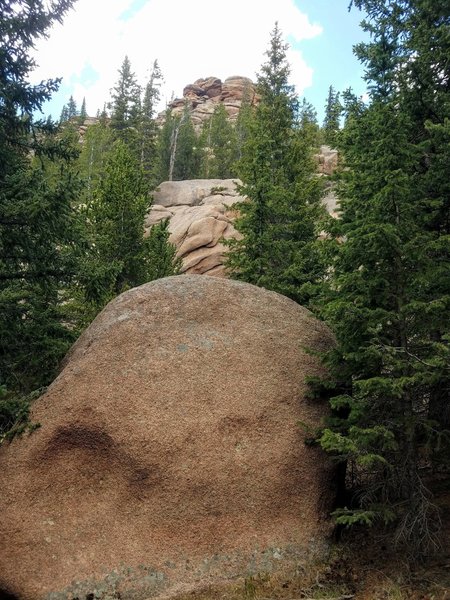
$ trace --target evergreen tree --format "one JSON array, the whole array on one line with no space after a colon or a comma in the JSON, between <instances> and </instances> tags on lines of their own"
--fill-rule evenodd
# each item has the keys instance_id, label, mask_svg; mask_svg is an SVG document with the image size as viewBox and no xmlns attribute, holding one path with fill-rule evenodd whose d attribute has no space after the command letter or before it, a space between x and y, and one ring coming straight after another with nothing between
<instances>
[{"instance_id":1,"label":"evergreen tree","mask_svg":"<svg viewBox=\"0 0 450 600\"><path fill-rule=\"evenodd\" d=\"M178 268L174 247L168 242L168 234L167 223L155 226L148 237L144 239L144 218L150 204L147 189L139 162L125 142L117 139L110 153L105 170L89 210L89 217L94 226L91 262L86 269L86 277L87 299L98 309L113 297L129 288L140 285L155 278L175 274Z\"/></svg>"},{"instance_id":2,"label":"evergreen tree","mask_svg":"<svg viewBox=\"0 0 450 600\"><path fill-rule=\"evenodd\" d=\"M253 108L251 103L250 90L249 85L244 88L241 105L236 122L234 133L235 142L236 146L235 150L236 160L241 160L243 153L243 149L249 136L250 124L253 117Z\"/></svg>"},{"instance_id":3,"label":"evergreen tree","mask_svg":"<svg viewBox=\"0 0 450 600\"><path fill-rule=\"evenodd\" d=\"M153 65L153 69L149 80L146 86L142 106L140 129L141 146L140 149L140 163L150 187L154 187L157 182L157 149L158 127L155 118L156 108L160 98L160 87L162 76L157 60Z\"/></svg>"},{"instance_id":4,"label":"evergreen tree","mask_svg":"<svg viewBox=\"0 0 450 600\"><path fill-rule=\"evenodd\" d=\"M307 101L304 97L299 109L299 128L302 134L304 144L314 149L318 148L320 141L320 130L317 118L317 113L312 104Z\"/></svg>"},{"instance_id":5,"label":"evergreen tree","mask_svg":"<svg viewBox=\"0 0 450 600\"><path fill-rule=\"evenodd\" d=\"M159 223L153 225L148 236L144 242L148 281L161 278L179 273L182 265L181 259L176 257L176 247L169 242L169 219L165 219Z\"/></svg>"},{"instance_id":6,"label":"evergreen tree","mask_svg":"<svg viewBox=\"0 0 450 600\"><path fill-rule=\"evenodd\" d=\"M80 175L86 183L83 192L83 198L88 204L92 199L94 190L98 187L100 180L104 175L106 163L113 144L113 133L105 116L100 116L99 121L93 125L89 126L84 135L80 156L78 160Z\"/></svg>"},{"instance_id":7,"label":"evergreen tree","mask_svg":"<svg viewBox=\"0 0 450 600\"><path fill-rule=\"evenodd\" d=\"M250 126L249 135L243 149L243 156L238 166L238 172L244 183L241 190L250 200L240 205L241 216L235 223L243 239L231 241L227 264L234 277L277 291L303 303L307 302L311 293L311 286L322 277L322 268L316 244L317 228L321 213L321 184L315 173L315 165L312 157L313 149L298 119L298 102L293 88L289 83L289 66L286 60L286 46L283 42L281 33L276 25L271 37L269 49L267 53L268 61L264 64L258 77L258 92L261 97Z\"/></svg>"},{"instance_id":8,"label":"evergreen tree","mask_svg":"<svg viewBox=\"0 0 450 600\"><path fill-rule=\"evenodd\" d=\"M138 136L140 116L140 95L141 91L134 74L131 69L131 63L126 55L119 71L119 77L117 82L112 91L112 100L110 104L111 112L111 121L110 125L115 134L115 139L120 139L127 143L133 150L138 158L139 154L139 141Z\"/></svg>"},{"instance_id":9,"label":"evergreen tree","mask_svg":"<svg viewBox=\"0 0 450 600\"><path fill-rule=\"evenodd\" d=\"M72 94L69 99L69 101L67 105L67 119L69 120L73 119L79 114L78 111L76 102L73 97Z\"/></svg>"},{"instance_id":10,"label":"evergreen tree","mask_svg":"<svg viewBox=\"0 0 450 600\"><path fill-rule=\"evenodd\" d=\"M194 179L198 177L200 173L202 151L200 147L200 141L197 136L190 116L190 107L186 102L181 119L175 122L175 127L172 138L172 149L169 176L169 180L183 180Z\"/></svg>"},{"instance_id":11,"label":"evergreen tree","mask_svg":"<svg viewBox=\"0 0 450 600\"><path fill-rule=\"evenodd\" d=\"M60 21L73 4L72 0L62 0L52 4L51 11L44 2L12 2L0 0L0 34L3 49L0 53L0 343L0 385L5 384L13 391L26 392L49 381L72 336L63 322L64 296L62 292L73 275L74 259L73 249L76 244L75 225L72 203L76 190L70 174L63 166L57 182L45 170L46 159L58 157L70 160L71 155L64 143L55 138L56 129L51 122L33 121L33 115L58 87L59 80L49 80L33 87L27 79L35 64L30 54L36 39L46 36L54 21Z\"/></svg>"},{"instance_id":12,"label":"evergreen tree","mask_svg":"<svg viewBox=\"0 0 450 600\"><path fill-rule=\"evenodd\" d=\"M67 105L64 105L62 109L59 121L60 124L67 122L69 118Z\"/></svg>"},{"instance_id":13,"label":"evergreen tree","mask_svg":"<svg viewBox=\"0 0 450 600\"><path fill-rule=\"evenodd\" d=\"M330 85L327 100L325 107L325 115L323 124L324 138L326 143L335 149L337 143L340 126L340 118L342 111L342 106L339 99L340 95L339 92L335 92L334 87Z\"/></svg>"},{"instance_id":14,"label":"evergreen tree","mask_svg":"<svg viewBox=\"0 0 450 600\"><path fill-rule=\"evenodd\" d=\"M74 99L72 94L69 99L68 103L63 106L60 117L59 122L62 123L75 119L79 114L77 107L76 101Z\"/></svg>"},{"instance_id":15,"label":"evergreen tree","mask_svg":"<svg viewBox=\"0 0 450 600\"><path fill-rule=\"evenodd\" d=\"M227 112L223 104L219 103L208 122L204 125L202 133L202 144L204 151L202 169L202 173L205 178L213 178L226 179L235 176L236 146L235 132L233 127L229 121Z\"/></svg>"},{"instance_id":16,"label":"evergreen tree","mask_svg":"<svg viewBox=\"0 0 450 600\"><path fill-rule=\"evenodd\" d=\"M190 116L190 108L186 102L182 115L173 114L171 110L167 109L163 125L159 132L157 145L158 159L157 164L158 182L167 181L193 179L199 177L201 168L202 152L201 141L195 132Z\"/></svg>"},{"instance_id":17,"label":"evergreen tree","mask_svg":"<svg viewBox=\"0 0 450 600\"><path fill-rule=\"evenodd\" d=\"M373 36L371 42L357 46L357 54L366 65L372 100L369 107L346 94L346 122L340 143L345 165L340 188L342 219L333 226L344 243L337 244L331 285L323 301L322 312L335 331L338 345L327 361L341 392L331 400L338 414L320 438L324 448L351 462L358 477L359 503L340 510L340 523L372 523L378 518L396 524L396 538L407 545L416 558L437 548L438 515L424 476L431 465L445 457L450 445L448 394L449 387L450 275L450 187L444 171L450 164L448 110L450 105L448 57L450 53L448 13L443 3L409 0L386 3L379 0L355 0L355 6L368 10L369 20L364 26Z\"/></svg>"},{"instance_id":18,"label":"evergreen tree","mask_svg":"<svg viewBox=\"0 0 450 600\"><path fill-rule=\"evenodd\" d=\"M91 217L94 222L97 236L95 245L98 250L100 259L107 264L114 265L117 273L111 290L107 290L107 295L116 295L127 289L144 283L146 279L142 257L143 250L144 217L148 206L148 202L143 182L143 177L137 161L126 144L121 140L117 140L109 156L105 169L105 173L100 182L91 207Z\"/></svg>"},{"instance_id":19,"label":"evergreen tree","mask_svg":"<svg viewBox=\"0 0 450 600\"><path fill-rule=\"evenodd\" d=\"M80 124L83 124L88 116L86 106L86 100L84 97L83 99L79 115L79 120Z\"/></svg>"},{"instance_id":20,"label":"evergreen tree","mask_svg":"<svg viewBox=\"0 0 450 600\"><path fill-rule=\"evenodd\" d=\"M306 98L303 98L302 102L299 109L300 117L300 122L304 125L309 124L315 127L319 126L318 125L317 120L317 112L311 103L306 100Z\"/></svg>"},{"instance_id":21,"label":"evergreen tree","mask_svg":"<svg viewBox=\"0 0 450 600\"><path fill-rule=\"evenodd\" d=\"M157 176L156 178L157 184L171 179L171 172L173 172L173 159L175 147L175 134L179 125L180 117L173 115L171 110L169 107L166 111L163 124L159 131L157 138Z\"/></svg>"}]
</instances>

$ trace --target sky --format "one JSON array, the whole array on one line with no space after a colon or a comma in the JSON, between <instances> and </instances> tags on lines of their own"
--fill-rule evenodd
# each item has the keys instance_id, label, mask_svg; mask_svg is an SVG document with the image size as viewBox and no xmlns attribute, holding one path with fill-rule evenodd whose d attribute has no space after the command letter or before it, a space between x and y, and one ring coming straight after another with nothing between
<instances>
[{"instance_id":1,"label":"sky","mask_svg":"<svg viewBox=\"0 0 450 600\"><path fill-rule=\"evenodd\" d=\"M154 60L158 60L164 79L160 109L163 110L172 97L181 97L184 86L198 79L214 76L223 80L232 75L246 76L254 80L265 58L271 32L276 21L289 45L288 58L291 68L291 81L299 96L304 97L315 106L321 121L329 85L341 92L350 86L357 95L364 96L363 69L352 52L353 45L365 39L359 24L363 15L356 9L348 10L349 0L197 0L190 2L183 0L78 0L61 25L54 25L47 39L36 43L35 59L38 66L30 78L35 82L50 78L63 77L60 89L43 109L44 114L59 118L63 106L72 94L79 108L85 97L88 115L93 116L110 99L110 91L116 83L120 67L126 54L139 83L144 86L148 80Z\"/></svg>"}]
</instances>

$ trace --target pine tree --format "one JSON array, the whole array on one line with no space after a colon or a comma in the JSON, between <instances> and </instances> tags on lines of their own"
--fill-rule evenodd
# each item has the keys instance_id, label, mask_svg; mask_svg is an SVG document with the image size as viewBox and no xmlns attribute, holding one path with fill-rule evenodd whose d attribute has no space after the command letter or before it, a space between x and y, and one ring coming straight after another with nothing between
<instances>
[{"instance_id":1,"label":"pine tree","mask_svg":"<svg viewBox=\"0 0 450 600\"><path fill-rule=\"evenodd\" d=\"M89 219L94 225L91 264L87 266L86 273L91 273L91 279L85 283L88 290L87 299L99 308L116 295L132 287L138 286L155 278L175 274L179 268L174 248L168 241L167 224L155 226L148 237L144 239L144 218L149 206L148 189L139 163L126 143L118 139L114 144L106 165L104 174L95 193L89 212Z\"/></svg>"},{"instance_id":2,"label":"pine tree","mask_svg":"<svg viewBox=\"0 0 450 600\"><path fill-rule=\"evenodd\" d=\"M152 226L149 236L144 241L147 276L149 281L173 275L179 274L182 264L181 259L176 256L176 248L173 244L169 242L169 219L166 219Z\"/></svg>"},{"instance_id":3,"label":"pine tree","mask_svg":"<svg viewBox=\"0 0 450 600\"><path fill-rule=\"evenodd\" d=\"M174 130L171 160L171 167L168 179L177 181L182 180L194 179L198 177L200 173L202 151L200 147L200 141L196 134L190 115L190 107L186 102L181 118L176 125Z\"/></svg>"},{"instance_id":4,"label":"pine tree","mask_svg":"<svg viewBox=\"0 0 450 600\"><path fill-rule=\"evenodd\" d=\"M243 181L242 192L250 200L240 205L241 216L236 222L237 229L243 236L241 240L231 241L227 264L234 277L284 294L303 303L307 302L311 293L311 287L322 277L322 266L316 246L317 227L321 213L321 183L315 175L315 168L312 156L313 150L298 121L298 102L293 88L289 83L289 66L286 60L286 46L283 42L281 33L276 25L271 35L270 45L267 53L268 61L264 64L258 77L257 90L261 98L250 125L249 136L243 148L243 156L238 166L238 173Z\"/></svg>"},{"instance_id":5,"label":"pine tree","mask_svg":"<svg viewBox=\"0 0 450 600\"><path fill-rule=\"evenodd\" d=\"M200 174L202 154L201 142L194 129L190 115L190 108L187 102L181 115L173 115L171 110L167 109L163 126L160 131L158 138L158 176L157 180L160 181L184 180L198 178Z\"/></svg>"},{"instance_id":6,"label":"pine tree","mask_svg":"<svg viewBox=\"0 0 450 600\"><path fill-rule=\"evenodd\" d=\"M134 74L131 69L131 63L126 55L118 73L119 75L118 80L112 91L112 100L110 104L111 112L111 121L110 125L115 134L115 139L120 139L127 143L133 150L138 158L139 154L139 136L138 136L141 107L140 106L140 97L141 91Z\"/></svg>"},{"instance_id":7,"label":"pine tree","mask_svg":"<svg viewBox=\"0 0 450 600\"><path fill-rule=\"evenodd\" d=\"M67 119L69 120L73 119L79 115L76 102L71 94L67 106Z\"/></svg>"},{"instance_id":8,"label":"pine tree","mask_svg":"<svg viewBox=\"0 0 450 600\"><path fill-rule=\"evenodd\" d=\"M83 198L88 203L92 200L93 194L105 172L105 168L113 143L114 134L110 127L106 118L100 116L99 121L93 125L89 126L84 135L81 151L78 161L80 176L84 179L85 185L83 192Z\"/></svg>"},{"instance_id":9,"label":"pine tree","mask_svg":"<svg viewBox=\"0 0 450 600\"><path fill-rule=\"evenodd\" d=\"M227 113L223 104L218 104L208 122L204 125L202 133L202 145L204 149L202 173L205 178L220 179L227 179L235 176L236 148L236 141L234 128L229 121Z\"/></svg>"},{"instance_id":10,"label":"pine tree","mask_svg":"<svg viewBox=\"0 0 450 600\"><path fill-rule=\"evenodd\" d=\"M107 162L104 175L95 194L91 209L91 217L95 224L97 236L96 243L100 258L104 263L114 265L117 272L112 289L106 293L116 295L127 289L146 282L142 258L144 223L144 218L148 203L143 182L143 177L138 162L134 157L129 148L122 140L116 140Z\"/></svg>"},{"instance_id":11,"label":"pine tree","mask_svg":"<svg viewBox=\"0 0 450 600\"><path fill-rule=\"evenodd\" d=\"M72 336L63 322L64 289L73 276L74 262L73 250L77 243L72 205L76 190L70 173L63 168L57 182L46 173L45 165L48 158L59 157L70 160L70 154L55 135L56 129L52 123L34 121L33 116L58 88L59 80L49 80L33 87L27 79L35 64L30 55L36 39L45 37L53 22L61 22L64 15L72 6L72 0L61 0L52 4L51 10L42 2L12 2L0 0L0 36L3 42L0 54L0 86L1 90L0 111L0 385L7 384L11 390L28 391L49 381Z\"/></svg>"},{"instance_id":12,"label":"pine tree","mask_svg":"<svg viewBox=\"0 0 450 600\"><path fill-rule=\"evenodd\" d=\"M150 187L154 187L157 182L157 149L158 127L155 118L156 108L160 98L160 86L162 79L162 75L157 61L155 60L150 78L146 86L142 106L140 129L140 163Z\"/></svg>"},{"instance_id":13,"label":"pine tree","mask_svg":"<svg viewBox=\"0 0 450 600\"><path fill-rule=\"evenodd\" d=\"M442 4L415 0L389 2L357 0L355 5L368 11L369 19L364 28L372 33L371 42L357 46L357 54L365 64L372 97L369 108L347 93L346 102L347 117L341 141L345 169L340 186L342 220L334 225L342 239L332 268L333 280L323 302L323 313L335 331L338 345L327 361L342 393L332 398L332 406L341 412L321 436L322 446L350 462L358 476L359 504L340 510L340 523L372 523L377 519L395 523L396 537L417 557L431 552L437 545L438 514L424 476L432 465L443 458L442 449L450 447L448 393L450 386L449 362L450 300L450 187L443 171L450 165L448 112L449 105L449 66L448 13Z\"/></svg>"},{"instance_id":14,"label":"pine tree","mask_svg":"<svg viewBox=\"0 0 450 600\"><path fill-rule=\"evenodd\" d=\"M86 104L86 100L84 96L79 114L79 120L80 124L84 124L85 121L88 115L87 112Z\"/></svg>"},{"instance_id":15,"label":"pine tree","mask_svg":"<svg viewBox=\"0 0 450 600\"><path fill-rule=\"evenodd\" d=\"M249 136L250 128L250 124L253 117L253 107L251 103L250 90L249 86L245 86L243 93L243 96L235 127L235 140L236 148L235 150L236 160L242 159L243 149Z\"/></svg>"},{"instance_id":16,"label":"pine tree","mask_svg":"<svg viewBox=\"0 0 450 600\"><path fill-rule=\"evenodd\" d=\"M174 116L170 108L165 111L164 122L158 133L157 140L157 162L156 173L157 171L156 182L159 183L170 180L173 162L173 159L175 147L175 136L180 118L179 116Z\"/></svg>"},{"instance_id":17,"label":"pine tree","mask_svg":"<svg viewBox=\"0 0 450 600\"><path fill-rule=\"evenodd\" d=\"M307 146L315 150L320 144L320 130L317 118L317 113L312 104L307 101L304 97L299 108L299 127L302 134L303 142Z\"/></svg>"},{"instance_id":18,"label":"pine tree","mask_svg":"<svg viewBox=\"0 0 450 600\"><path fill-rule=\"evenodd\" d=\"M59 120L60 124L73 120L80 114L77 108L77 104L72 95L71 95L69 99L68 103L63 106Z\"/></svg>"},{"instance_id":19,"label":"pine tree","mask_svg":"<svg viewBox=\"0 0 450 600\"><path fill-rule=\"evenodd\" d=\"M59 121L60 124L67 122L69 117L67 105L64 105L61 111L61 113Z\"/></svg>"},{"instance_id":20,"label":"pine tree","mask_svg":"<svg viewBox=\"0 0 450 600\"><path fill-rule=\"evenodd\" d=\"M326 143L335 149L337 143L340 126L340 118L342 111L342 106L339 99L340 94L334 90L333 86L330 86L325 107L325 115L323 124L324 138Z\"/></svg>"}]
</instances>

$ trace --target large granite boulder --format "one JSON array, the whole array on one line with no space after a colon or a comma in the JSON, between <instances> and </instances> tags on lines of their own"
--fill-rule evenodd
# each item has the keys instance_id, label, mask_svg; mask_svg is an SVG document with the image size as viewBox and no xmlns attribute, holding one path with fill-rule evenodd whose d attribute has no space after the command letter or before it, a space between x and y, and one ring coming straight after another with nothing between
<instances>
[{"instance_id":1,"label":"large granite boulder","mask_svg":"<svg viewBox=\"0 0 450 600\"><path fill-rule=\"evenodd\" d=\"M306 398L305 376L321 372L316 359L308 350L324 350L332 344L332 334L306 310L287 298L246 284L201 276L179 276L156 281L124 293L109 304L73 347L58 378L34 405L31 418L42 427L0 447L0 596L25 600L68 600L92 598L135 600L171 594L257 573L294 569L323 551L330 526L326 517L332 495L332 471L319 449L305 445L299 420L315 428L327 408Z\"/></svg>"},{"instance_id":2,"label":"large granite boulder","mask_svg":"<svg viewBox=\"0 0 450 600\"><path fill-rule=\"evenodd\" d=\"M245 200L238 191L239 180L198 179L181 181L163 182L153 194L153 205L146 218L145 225L147 233L154 224L166 218L170 219L169 228L170 236L169 241L177 247L177 254L182 260L181 272L188 274L205 274L225 277L224 256L227 250L223 240L237 239L239 234L233 225L235 216L234 205Z\"/></svg>"}]
</instances>

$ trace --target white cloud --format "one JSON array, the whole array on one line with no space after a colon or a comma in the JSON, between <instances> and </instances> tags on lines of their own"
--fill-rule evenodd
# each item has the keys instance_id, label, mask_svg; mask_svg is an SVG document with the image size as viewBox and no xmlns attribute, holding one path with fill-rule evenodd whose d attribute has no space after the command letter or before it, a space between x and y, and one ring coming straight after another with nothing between
<instances>
[{"instance_id":1,"label":"white cloud","mask_svg":"<svg viewBox=\"0 0 450 600\"><path fill-rule=\"evenodd\" d=\"M109 91L117 79L117 71L127 53L140 83L144 84L154 60L158 58L165 80L163 91L164 100L168 101L172 93L179 98L185 85L201 77L216 76L222 79L232 75L243 75L253 79L264 61L270 33L276 20L286 38L296 43L320 34L321 26L310 23L309 18L296 7L294 0L279 0L272 2L257 0L200 0L191 3L184 0L147 0L143 7L126 20L119 18L134 3L130 0L78 0L73 11L67 15L62 26L55 25L49 39L38 43L36 57L39 66L34 75L37 80L62 75L65 84L70 85L76 101L86 97L88 112L92 115L109 97ZM305 62L300 52L291 46L288 57L292 70L291 79L300 95L312 82L312 70ZM87 69L96 71L99 79L94 83L85 80Z\"/></svg>"}]
</instances>

